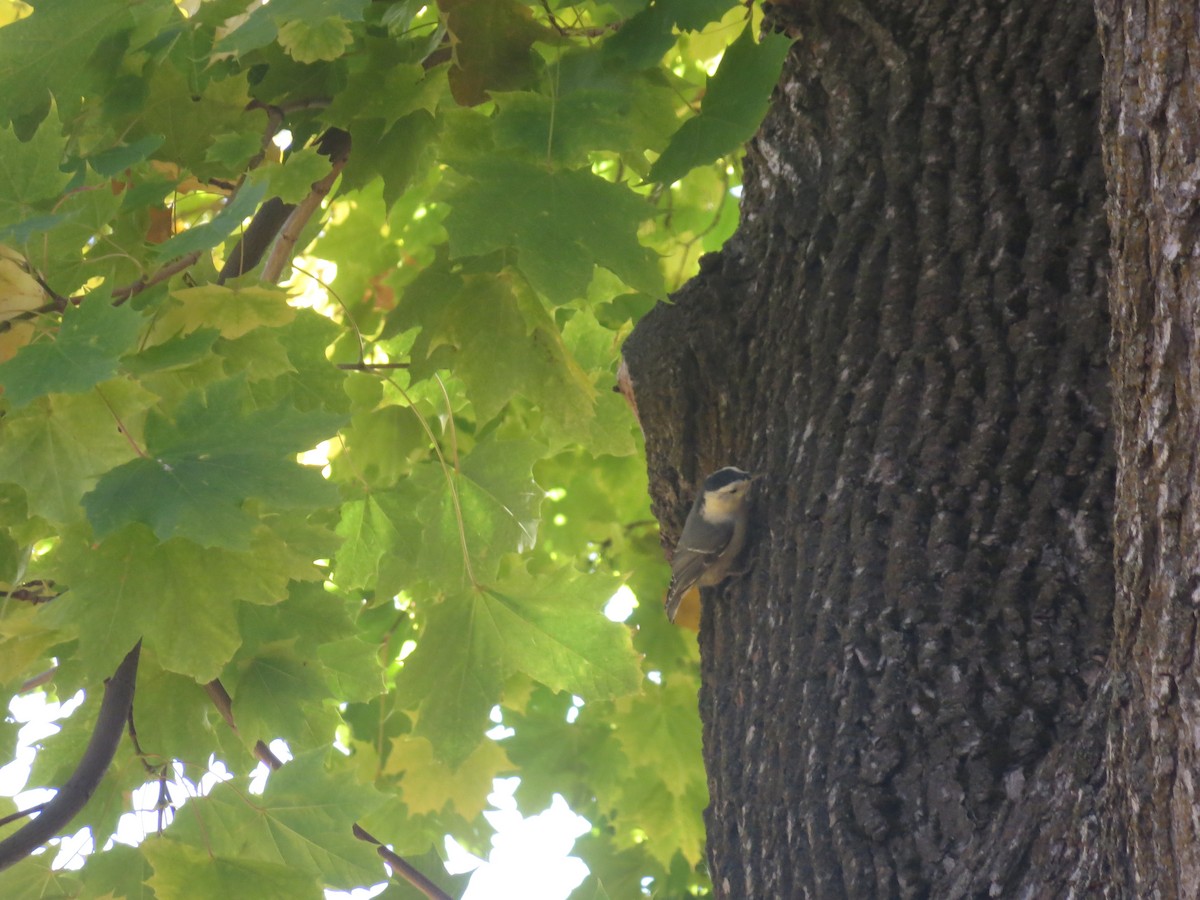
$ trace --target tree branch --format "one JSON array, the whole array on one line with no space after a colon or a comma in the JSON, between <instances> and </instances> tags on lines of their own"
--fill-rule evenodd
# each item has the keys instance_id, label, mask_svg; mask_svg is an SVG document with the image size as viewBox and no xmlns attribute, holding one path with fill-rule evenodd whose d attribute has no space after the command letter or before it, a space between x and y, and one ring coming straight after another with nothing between
<instances>
[{"instance_id":1,"label":"tree branch","mask_svg":"<svg viewBox=\"0 0 1200 900\"><path fill-rule=\"evenodd\" d=\"M409 883L426 895L429 900L454 900L450 896L404 859L381 844L379 840L356 824L352 828L356 838L376 845L376 851L395 872L399 872Z\"/></svg>"},{"instance_id":2,"label":"tree branch","mask_svg":"<svg viewBox=\"0 0 1200 900\"><path fill-rule=\"evenodd\" d=\"M19 862L61 831L82 809L95 791L112 761L121 738L132 706L141 645L140 639L107 682L97 721L90 741L74 773L45 806L37 817L0 843L0 871Z\"/></svg>"},{"instance_id":3,"label":"tree branch","mask_svg":"<svg viewBox=\"0 0 1200 900\"><path fill-rule=\"evenodd\" d=\"M166 264L155 272L138 280L124 287L115 289L111 294L115 302L122 302L163 281L189 268L197 262L201 255L201 251L193 251ZM70 298L71 303L79 303L84 297L79 296Z\"/></svg>"},{"instance_id":4,"label":"tree branch","mask_svg":"<svg viewBox=\"0 0 1200 900\"><path fill-rule=\"evenodd\" d=\"M215 679L203 686L208 695L226 723L237 736L238 732L232 713L232 699L219 679Z\"/></svg>"},{"instance_id":5,"label":"tree branch","mask_svg":"<svg viewBox=\"0 0 1200 900\"><path fill-rule=\"evenodd\" d=\"M242 237L227 258L217 278L217 283L222 284L228 279L237 277L254 268L260 261L288 218L296 208L295 204L284 203L279 197L271 197L264 202L249 224Z\"/></svg>"},{"instance_id":6,"label":"tree branch","mask_svg":"<svg viewBox=\"0 0 1200 900\"><path fill-rule=\"evenodd\" d=\"M346 164L351 148L351 139L348 133L332 127L322 136L319 151L330 158L332 165L330 172L323 178L312 185L312 189L302 202L291 211L265 264L261 277L263 281L274 284L278 281L283 270L294 254L295 247L307 222L319 208Z\"/></svg>"}]
</instances>

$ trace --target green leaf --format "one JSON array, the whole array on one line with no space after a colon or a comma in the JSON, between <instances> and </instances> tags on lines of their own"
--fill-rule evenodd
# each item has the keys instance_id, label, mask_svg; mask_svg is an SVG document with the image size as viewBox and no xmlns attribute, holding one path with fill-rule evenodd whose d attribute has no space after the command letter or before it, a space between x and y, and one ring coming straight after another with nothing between
<instances>
[{"instance_id":1,"label":"green leaf","mask_svg":"<svg viewBox=\"0 0 1200 900\"><path fill-rule=\"evenodd\" d=\"M241 167L262 150L262 135L251 131L225 133L216 136L206 151L205 160L232 168Z\"/></svg>"},{"instance_id":2,"label":"green leaf","mask_svg":"<svg viewBox=\"0 0 1200 900\"><path fill-rule=\"evenodd\" d=\"M220 335L220 331L214 328L201 328L183 336L168 340L131 355L121 358L121 368L127 373L138 376L184 368L210 356L214 343Z\"/></svg>"},{"instance_id":3,"label":"green leaf","mask_svg":"<svg viewBox=\"0 0 1200 900\"><path fill-rule=\"evenodd\" d=\"M226 287L221 285L210 284L172 291L171 297L178 302L170 305L156 317L153 335L157 339L191 332L197 329L217 328L221 336L228 339L240 338L263 326L282 326L294 320L297 311L288 305L286 293L279 288L259 286Z\"/></svg>"},{"instance_id":4,"label":"green leaf","mask_svg":"<svg viewBox=\"0 0 1200 900\"><path fill-rule=\"evenodd\" d=\"M553 42L557 35L534 20L529 8L513 0L440 0L438 5L445 16L447 29L455 45L455 64L449 72L450 87L456 101L463 106L472 106L484 102L490 90L510 90L523 87L532 82L538 71L537 59L531 50L535 41Z\"/></svg>"},{"instance_id":5,"label":"green leaf","mask_svg":"<svg viewBox=\"0 0 1200 900\"><path fill-rule=\"evenodd\" d=\"M606 267L632 287L656 295L662 292L662 279L653 256L636 238L638 222L652 213L650 207L630 191L585 171L548 172L527 164L501 159L492 159L458 166L473 179L450 195L451 213L445 222L453 258L485 254L512 247L518 251L518 266L536 288L557 305L585 296L595 264Z\"/></svg>"},{"instance_id":6,"label":"green leaf","mask_svg":"<svg viewBox=\"0 0 1200 900\"><path fill-rule=\"evenodd\" d=\"M345 91L335 97L326 113L329 123L344 128L353 128L368 120L378 120L387 128L398 120L417 110L433 113L445 89L444 71L427 72L424 66L415 62L389 65L383 72L373 67L351 77Z\"/></svg>"},{"instance_id":7,"label":"green leaf","mask_svg":"<svg viewBox=\"0 0 1200 900\"><path fill-rule=\"evenodd\" d=\"M238 660L222 679L233 698L233 713L245 740L252 746L256 740L281 737L294 749L326 748L338 722L337 710L322 704L328 690L318 666L286 647L276 646L271 653Z\"/></svg>"},{"instance_id":8,"label":"green leaf","mask_svg":"<svg viewBox=\"0 0 1200 900\"><path fill-rule=\"evenodd\" d=\"M63 524L81 519L80 499L92 487L101 472L132 459L136 455L130 440L140 440L145 413L154 398L147 391L127 381L113 381L90 393L74 395L53 395L5 417L0 437L0 479L20 485L25 490L29 512Z\"/></svg>"},{"instance_id":9,"label":"green leaf","mask_svg":"<svg viewBox=\"0 0 1200 900\"><path fill-rule=\"evenodd\" d=\"M80 878L78 873L63 869L51 870L54 854L44 853L39 855L27 857L6 870L0 872L0 891L4 896L32 900L43 898L47 900L80 896Z\"/></svg>"},{"instance_id":10,"label":"green leaf","mask_svg":"<svg viewBox=\"0 0 1200 900\"><path fill-rule=\"evenodd\" d=\"M56 337L22 348L15 358L0 365L0 384L4 389L4 395L14 407L19 409L38 397L51 393L80 393L116 374L118 358L132 346L142 322L142 316L128 305L113 306L105 296L92 295L77 306L68 306Z\"/></svg>"},{"instance_id":11,"label":"green leaf","mask_svg":"<svg viewBox=\"0 0 1200 900\"><path fill-rule=\"evenodd\" d=\"M64 117L73 117L85 97L105 94L120 69L115 63L129 46L155 33L178 12L168 3L129 4L126 0L58 0L37 5L33 15L0 29L0 124L31 113L44 103L48 93L53 94Z\"/></svg>"},{"instance_id":12,"label":"green leaf","mask_svg":"<svg viewBox=\"0 0 1200 900\"><path fill-rule=\"evenodd\" d=\"M482 741L463 762L455 766L438 757L429 741L422 738L406 735L393 739L385 773L402 776L402 796L409 811L414 814L439 813L449 804L455 812L467 819L477 818L487 806L487 798L495 778L514 770L501 745L489 740Z\"/></svg>"},{"instance_id":13,"label":"green leaf","mask_svg":"<svg viewBox=\"0 0 1200 900\"><path fill-rule=\"evenodd\" d=\"M414 572L415 577L453 589L463 584L463 552L458 519L461 510L467 548L476 580L492 580L504 555L531 548L536 541L539 510L544 494L532 478L532 464L543 455L542 447L532 442L488 440L477 445L469 454L461 458L460 473L453 478L456 492L452 493L441 466L430 462L415 472L410 485L422 496L416 511L421 528L419 567Z\"/></svg>"},{"instance_id":14,"label":"green leaf","mask_svg":"<svg viewBox=\"0 0 1200 900\"><path fill-rule=\"evenodd\" d=\"M568 900L610 900L610 896L605 890L604 886L595 875L589 875L569 896Z\"/></svg>"},{"instance_id":15,"label":"green leaf","mask_svg":"<svg viewBox=\"0 0 1200 900\"><path fill-rule=\"evenodd\" d=\"M286 52L298 62L305 63L337 59L353 41L353 36L343 20L335 16L329 16L314 22L297 19L288 22L279 28L277 39Z\"/></svg>"},{"instance_id":16,"label":"green leaf","mask_svg":"<svg viewBox=\"0 0 1200 900\"><path fill-rule=\"evenodd\" d=\"M663 7L671 17L676 26L684 30L699 30L709 23L720 21L725 14L740 5L736 0L656 0L655 5Z\"/></svg>"},{"instance_id":17,"label":"green leaf","mask_svg":"<svg viewBox=\"0 0 1200 900\"><path fill-rule=\"evenodd\" d=\"M246 638L241 653L246 656L270 652L282 645L289 645L303 658L312 658L325 643L340 641L357 633L356 627L350 619L344 599L336 593L326 590L321 584L293 581L283 602L270 606L244 605L240 609L239 626Z\"/></svg>"},{"instance_id":18,"label":"green leaf","mask_svg":"<svg viewBox=\"0 0 1200 900\"><path fill-rule=\"evenodd\" d=\"M567 690L591 700L617 696L637 690L642 677L625 627L605 619L599 612L618 584L615 579L563 569L534 576L516 567L493 586L451 596L429 610L420 642L401 672L397 686L407 695L420 700L416 733L429 739L440 755L453 766L467 757L481 739L489 709L500 700L503 682L515 672L523 672L557 690Z\"/></svg>"},{"instance_id":19,"label":"green leaf","mask_svg":"<svg viewBox=\"0 0 1200 900\"><path fill-rule=\"evenodd\" d=\"M606 806L618 792L630 769L630 760L625 757L604 712L593 714L594 707L591 703L577 709L572 695L539 686L531 692L523 710L518 711L506 705L503 711L504 723L516 731L503 742L508 755L520 767L521 781L515 795L522 809L542 809L551 804L554 793L562 794L575 809L582 810L594 801ZM572 710L578 717L565 728Z\"/></svg>"},{"instance_id":20,"label":"green leaf","mask_svg":"<svg viewBox=\"0 0 1200 900\"><path fill-rule=\"evenodd\" d=\"M393 486L412 471L414 464L431 456L430 441L412 408L388 405L353 416L350 427L342 432L345 452L334 459L333 476L336 480L341 477L364 481L374 488Z\"/></svg>"},{"instance_id":21,"label":"green leaf","mask_svg":"<svg viewBox=\"0 0 1200 900\"><path fill-rule=\"evenodd\" d=\"M233 197L211 221L196 225L176 235L157 247L154 257L157 262L163 262L183 256L193 252L209 250L217 246L242 225L243 220L250 216L265 197L268 185L265 179L248 179Z\"/></svg>"},{"instance_id":22,"label":"green leaf","mask_svg":"<svg viewBox=\"0 0 1200 900\"><path fill-rule=\"evenodd\" d=\"M318 657L325 670L324 674L338 702L352 702L365 701L377 696L385 690L384 675L380 665L378 648L357 637L353 637L324 644L318 649Z\"/></svg>"},{"instance_id":23,"label":"green leaf","mask_svg":"<svg viewBox=\"0 0 1200 900\"><path fill-rule=\"evenodd\" d=\"M541 407L556 432L576 434L588 431L598 395L590 379L564 347L561 333L542 305L519 281L508 277L476 276L459 280L434 269L414 282L390 323L403 329L424 323L411 352L413 376L420 377L437 368L450 368L462 379L480 422L489 422L517 395Z\"/></svg>"},{"instance_id":24,"label":"green leaf","mask_svg":"<svg viewBox=\"0 0 1200 900\"><path fill-rule=\"evenodd\" d=\"M121 144L91 155L87 157L87 162L97 174L107 177L112 177L145 160L161 146L164 140L164 136L152 134L130 144Z\"/></svg>"},{"instance_id":25,"label":"green leaf","mask_svg":"<svg viewBox=\"0 0 1200 900\"><path fill-rule=\"evenodd\" d=\"M99 536L104 537L127 523L138 522L150 526L161 540L184 536L205 547L243 548L258 519L241 507L248 497L260 498L277 507L310 509L333 501L334 489L314 470L300 465L290 456L309 448L333 433L342 418L326 413L303 413L287 406L244 411L243 383L236 378L190 394L170 419L153 413L146 424L146 456L129 462L105 474L83 501L88 517Z\"/></svg>"},{"instance_id":26,"label":"green leaf","mask_svg":"<svg viewBox=\"0 0 1200 900\"><path fill-rule=\"evenodd\" d=\"M139 638L145 638L146 649L154 653L164 668L206 682L216 678L241 643L235 612L238 601L265 604L277 603L286 596L291 566L284 547L265 534L257 536L244 552L202 548L189 541L176 539L161 543L143 526L130 526L95 545L77 536L65 541L56 558L56 578L72 587L45 611L49 625L77 630L87 671L100 678L107 677Z\"/></svg>"},{"instance_id":27,"label":"green leaf","mask_svg":"<svg viewBox=\"0 0 1200 900\"><path fill-rule=\"evenodd\" d=\"M459 898L464 895L471 879L472 873L468 872L451 875L447 872L445 864L436 848L421 854L407 854L405 858L419 871L438 886L450 897ZM377 896L382 900L426 900L428 894L403 879L393 878L383 893Z\"/></svg>"},{"instance_id":28,"label":"green leaf","mask_svg":"<svg viewBox=\"0 0 1200 900\"><path fill-rule=\"evenodd\" d=\"M138 104L125 136L134 140L150 135L162 135L163 143L154 154L155 158L170 161L203 177L235 177L243 173L229 167L225 143L211 158L209 152L217 138L232 133L256 133L260 140L267 123L266 111L247 107L251 99L245 77L228 77L211 79L199 89L196 80L173 66L164 65L156 68L145 87L147 91L144 104Z\"/></svg>"},{"instance_id":29,"label":"green leaf","mask_svg":"<svg viewBox=\"0 0 1200 900\"><path fill-rule=\"evenodd\" d=\"M357 120L348 127L354 143L354 152L346 166L343 182L347 188L365 187L381 176L384 185L383 196L386 207L394 205L413 182L428 154L428 147L436 132L437 125L433 117L425 110L415 110L385 130L384 119Z\"/></svg>"},{"instance_id":30,"label":"green leaf","mask_svg":"<svg viewBox=\"0 0 1200 900\"><path fill-rule=\"evenodd\" d=\"M672 28L674 18L670 9L666 4L660 2L649 5L625 21L615 35L603 43L602 52L610 64L629 70L645 70L657 65L677 41Z\"/></svg>"},{"instance_id":31,"label":"green leaf","mask_svg":"<svg viewBox=\"0 0 1200 900\"><path fill-rule=\"evenodd\" d=\"M692 169L709 163L739 147L756 132L765 114L770 97L792 42L789 36L773 33L765 35L760 43L756 43L748 26L737 41L728 48L716 73L709 79L699 115L685 122L651 169L647 180L671 184Z\"/></svg>"},{"instance_id":32,"label":"green leaf","mask_svg":"<svg viewBox=\"0 0 1200 900\"><path fill-rule=\"evenodd\" d=\"M314 146L298 150L288 156L284 165L271 169L270 186L270 193L278 196L286 203L298 203L311 193L312 185L330 173L330 160L319 154Z\"/></svg>"},{"instance_id":33,"label":"green leaf","mask_svg":"<svg viewBox=\"0 0 1200 900\"><path fill-rule=\"evenodd\" d=\"M179 840L196 844L215 856L285 866L305 876L319 880L325 887L346 890L385 879L383 866L372 845L353 837L351 826L383 801L373 789L356 783L348 775L326 768L327 751L319 750L299 755L271 775L261 799L246 796L244 784L222 782L206 797L193 799L181 809L171 829ZM259 896L287 896L271 892Z\"/></svg>"},{"instance_id":34,"label":"green leaf","mask_svg":"<svg viewBox=\"0 0 1200 900\"><path fill-rule=\"evenodd\" d=\"M561 79L569 79L552 98L535 92L493 93L499 112L492 125L498 148L520 148L530 160L572 168L587 164L592 154L603 149L617 153L653 151L662 152L675 125L675 96L668 86L637 74L602 71L596 52L585 57L572 57L561 66ZM588 69L598 70L593 78Z\"/></svg>"},{"instance_id":35,"label":"green leaf","mask_svg":"<svg viewBox=\"0 0 1200 900\"><path fill-rule=\"evenodd\" d=\"M90 857L86 866L79 874L83 885L83 892L78 896L90 898L103 898L108 896L130 900L151 900L155 895L144 882L151 877L153 870L141 850L120 843ZM139 676L139 695L141 690L141 680Z\"/></svg>"},{"instance_id":36,"label":"green leaf","mask_svg":"<svg viewBox=\"0 0 1200 900\"><path fill-rule=\"evenodd\" d=\"M386 554L394 552L402 543L402 524L397 526L396 519L403 523L403 514L384 505L386 501L375 495L371 495L362 500L351 501L343 505L336 533L344 539L336 557L335 576L339 586L348 589L365 587L376 583L379 577L380 562Z\"/></svg>"},{"instance_id":37,"label":"green leaf","mask_svg":"<svg viewBox=\"0 0 1200 900\"><path fill-rule=\"evenodd\" d=\"M528 441L488 441L481 443L460 460L460 473L450 473L454 487L453 493L445 470L435 461L416 468L412 477L393 490L375 492L363 500L346 503L336 532L345 540L336 557L335 579L346 588L377 582L378 590L389 596L414 583L426 583L454 591L466 584L463 544L464 536L474 578L489 581L496 573L503 555L531 547L536 539L542 492L532 478L532 464L543 454L540 446Z\"/></svg>"},{"instance_id":38,"label":"green leaf","mask_svg":"<svg viewBox=\"0 0 1200 900\"><path fill-rule=\"evenodd\" d=\"M324 896L318 878L311 873L303 873L286 864L248 860L236 855L225 856L215 855L201 847L192 847L174 840L147 841L143 851L153 868L153 873L147 881L157 900L187 900L198 897L227 897L242 896L308 898L319 900Z\"/></svg>"},{"instance_id":39,"label":"green leaf","mask_svg":"<svg viewBox=\"0 0 1200 900\"><path fill-rule=\"evenodd\" d=\"M677 759L680 764L659 774L662 783L673 795L682 796L705 782L701 751L701 724L696 706L694 685L678 677L660 685L646 684L644 694L620 699L617 704L616 713L610 720L616 726L615 733L628 759L634 761L653 757L655 753L664 752L668 758Z\"/></svg>"},{"instance_id":40,"label":"green leaf","mask_svg":"<svg viewBox=\"0 0 1200 900\"><path fill-rule=\"evenodd\" d=\"M282 374L277 380L272 398L274 402L287 403L302 411L320 410L341 415L349 410L350 402L344 388L348 374L340 371L330 362L325 349L344 333L338 325L314 311L297 310L294 320L276 330L276 337L286 352L292 371Z\"/></svg>"},{"instance_id":41,"label":"green leaf","mask_svg":"<svg viewBox=\"0 0 1200 900\"><path fill-rule=\"evenodd\" d=\"M187 768L188 778L200 778L211 754L223 755L221 740L225 735L226 726L214 712L212 702L201 685L192 678L164 669L153 652L143 647L137 682L137 702L143 710L156 710L155 715L138 715L135 719L139 745L153 760L181 760Z\"/></svg>"},{"instance_id":42,"label":"green leaf","mask_svg":"<svg viewBox=\"0 0 1200 900\"><path fill-rule=\"evenodd\" d=\"M347 21L361 21L368 0L274 0L271 4L256 8L245 21L218 42L216 50L222 53L244 54L268 44L276 39L281 27L292 21L319 22L331 16Z\"/></svg>"},{"instance_id":43,"label":"green leaf","mask_svg":"<svg viewBox=\"0 0 1200 900\"><path fill-rule=\"evenodd\" d=\"M57 197L71 177L58 168L64 157L66 140L61 136L61 127L56 117L50 117L41 124L32 138L26 141L19 140L10 128L0 128L0 226L13 225L43 209L42 202Z\"/></svg>"}]
</instances>

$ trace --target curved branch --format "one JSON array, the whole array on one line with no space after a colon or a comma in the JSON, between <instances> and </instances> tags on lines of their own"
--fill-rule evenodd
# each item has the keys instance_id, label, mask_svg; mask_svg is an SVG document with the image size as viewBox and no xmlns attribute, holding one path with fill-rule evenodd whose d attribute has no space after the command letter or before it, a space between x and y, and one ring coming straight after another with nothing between
<instances>
[{"instance_id":1,"label":"curved branch","mask_svg":"<svg viewBox=\"0 0 1200 900\"><path fill-rule=\"evenodd\" d=\"M97 722L90 741L76 769L36 818L0 843L0 871L19 862L60 832L84 807L93 794L111 763L121 739L132 706L141 644L140 640L127 655L111 678L107 680Z\"/></svg>"},{"instance_id":2,"label":"curved branch","mask_svg":"<svg viewBox=\"0 0 1200 900\"><path fill-rule=\"evenodd\" d=\"M329 157L332 165L330 172L323 178L312 185L311 191L299 205L294 208L286 218L278 237L264 265L261 280L272 284L278 281L284 268L294 255L295 247L305 226L314 213L318 210L344 168L351 150L351 138L349 133L336 128L329 128L320 140L318 152Z\"/></svg>"}]
</instances>

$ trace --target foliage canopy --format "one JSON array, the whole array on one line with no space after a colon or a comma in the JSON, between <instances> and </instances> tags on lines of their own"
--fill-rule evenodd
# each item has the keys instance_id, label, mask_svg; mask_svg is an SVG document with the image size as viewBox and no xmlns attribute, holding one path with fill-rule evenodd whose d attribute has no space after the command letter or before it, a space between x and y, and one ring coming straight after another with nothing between
<instances>
[{"instance_id":1,"label":"foliage canopy","mask_svg":"<svg viewBox=\"0 0 1200 900\"><path fill-rule=\"evenodd\" d=\"M636 896L648 877L663 896L703 889L703 780L692 640L667 625L658 606L667 575L647 501L636 423L612 386L622 336L734 228L734 154L758 124L788 45L781 37L756 41L749 11L726 0L618 0L565 4L514 0L191 2L100 0L4 1L0 55L0 688L68 697L82 687L90 699L38 753L31 784L60 786L87 744L103 683L139 639L143 644L134 709L138 753L128 741L71 830L87 826L103 848L136 786L158 779L197 783L215 758L234 776L168 814L161 838L96 854L79 872L52 871L45 853L0 874L4 896L210 896L309 896L384 880L375 848L351 834L355 821L435 878L444 834L484 854L491 828L481 814L494 776L519 775L521 808L537 812L558 792L596 826L575 848L593 870L588 895ZM258 797L247 792L257 742L281 738L293 756ZM265 263L238 266L270 210L286 218ZM623 624L602 613L622 585L643 601ZM0 743L11 752L18 725L0 724ZM484 737L500 716L506 738Z\"/></svg>"}]
</instances>

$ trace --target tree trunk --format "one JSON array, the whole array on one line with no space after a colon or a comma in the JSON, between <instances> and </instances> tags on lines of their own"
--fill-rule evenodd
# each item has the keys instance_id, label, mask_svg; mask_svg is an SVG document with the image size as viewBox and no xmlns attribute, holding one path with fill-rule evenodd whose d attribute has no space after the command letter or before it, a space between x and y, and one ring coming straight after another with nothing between
<instances>
[{"instance_id":1,"label":"tree trunk","mask_svg":"<svg viewBox=\"0 0 1200 900\"><path fill-rule=\"evenodd\" d=\"M1131 896L1200 897L1200 689L1196 668L1197 606L1200 602L1200 508L1195 488L1200 471L1200 377L1197 326L1200 321L1200 79L1200 20L1194 0L1103 0L1097 4L1105 60L1103 137L1113 249L1112 302L1113 317L1114 427L1118 459L1114 537L1117 585L1114 640L1110 665L1116 687L1104 763L1108 777L1103 807L1105 865L1122 871Z\"/></svg>"},{"instance_id":2,"label":"tree trunk","mask_svg":"<svg viewBox=\"0 0 1200 900\"><path fill-rule=\"evenodd\" d=\"M1100 11L1109 70L1104 115L1110 187L1132 199L1114 204L1117 347L1116 411L1109 360L1108 235L1100 133L1102 60L1094 10L1088 4L1029 0L845 0L791 4L786 26L798 36L766 122L747 154L741 230L682 292L643 320L624 348L646 440L656 512L672 545L695 487L707 471L732 463L761 473L745 576L705 594L700 639L711 875L718 897L1183 895L1196 878L1196 806L1191 776L1200 694L1191 670L1199 528L1190 493L1200 412L1192 369L1196 292L1192 231L1195 192L1155 197L1154 173L1164 153L1194 167L1199 126L1186 57L1162 54L1158 96L1122 75L1143 39L1115 8ZM1181 130L1174 144L1141 133L1152 126ZM1152 292L1166 279L1176 299L1165 305ZM1196 40L1196 21L1163 22Z\"/></svg>"}]
</instances>

